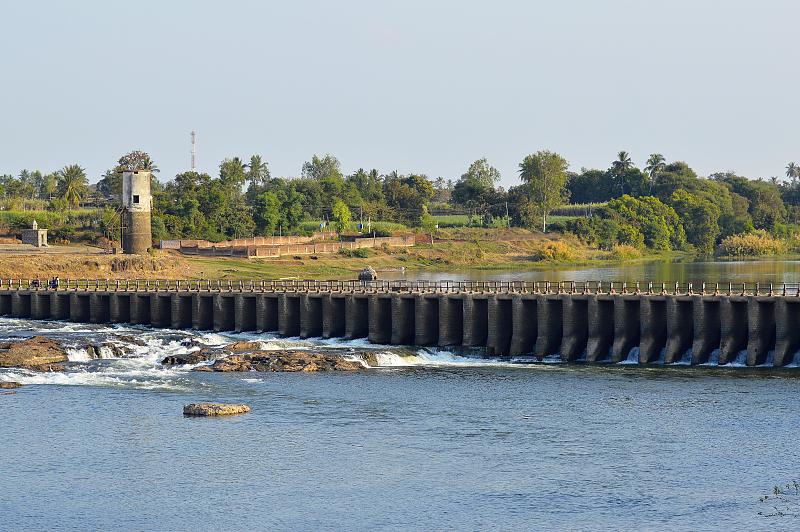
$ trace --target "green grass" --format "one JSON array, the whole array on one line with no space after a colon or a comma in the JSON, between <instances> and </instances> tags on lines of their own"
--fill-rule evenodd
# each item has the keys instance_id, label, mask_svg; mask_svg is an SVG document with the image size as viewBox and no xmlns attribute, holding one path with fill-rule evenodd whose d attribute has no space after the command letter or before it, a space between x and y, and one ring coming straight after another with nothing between
<instances>
[{"instance_id":1,"label":"green grass","mask_svg":"<svg viewBox=\"0 0 800 532\"><path fill-rule=\"evenodd\" d=\"M560 222L564 222L582 217L580 216L576 216L554 215L550 215L547 219L548 224Z\"/></svg>"},{"instance_id":2,"label":"green grass","mask_svg":"<svg viewBox=\"0 0 800 532\"><path fill-rule=\"evenodd\" d=\"M371 229L378 231L391 232L408 230L408 227L400 223L381 221L373 221L371 224ZM311 233L320 231L321 220L314 220L303 222L300 227L301 230L307 233ZM349 228L349 232L357 232L359 221L351 221ZM326 232L332 230L333 225L332 223L324 229ZM366 222L364 222L364 232L366 232Z\"/></svg>"},{"instance_id":3,"label":"green grass","mask_svg":"<svg viewBox=\"0 0 800 532\"><path fill-rule=\"evenodd\" d=\"M437 215L433 217L441 228L448 228L467 227L469 224L469 215ZM507 227L507 222L504 216L501 218L496 218L493 220L492 227ZM473 219L477 223L480 219L474 215Z\"/></svg>"}]
</instances>

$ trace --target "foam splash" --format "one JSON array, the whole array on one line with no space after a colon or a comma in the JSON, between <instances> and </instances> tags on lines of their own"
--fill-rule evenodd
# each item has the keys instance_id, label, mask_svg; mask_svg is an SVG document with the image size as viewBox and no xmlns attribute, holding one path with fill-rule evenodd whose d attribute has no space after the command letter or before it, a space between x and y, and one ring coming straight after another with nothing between
<instances>
[{"instance_id":1,"label":"foam splash","mask_svg":"<svg viewBox=\"0 0 800 532\"><path fill-rule=\"evenodd\" d=\"M515 365L510 361L502 361L495 359L476 358L454 354L452 351L433 349L422 349L412 352L386 351L382 350L375 353L376 367L399 367L432 366L481 367L494 366L511 367Z\"/></svg>"}]
</instances>

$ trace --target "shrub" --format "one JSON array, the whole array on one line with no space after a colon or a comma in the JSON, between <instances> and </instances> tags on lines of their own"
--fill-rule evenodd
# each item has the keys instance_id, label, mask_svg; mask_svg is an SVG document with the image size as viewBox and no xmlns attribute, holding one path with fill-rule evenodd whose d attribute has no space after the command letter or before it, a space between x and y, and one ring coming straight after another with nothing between
<instances>
[{"instance_id":1,"label":"shrub","mask_svg":"<svg viewBox=\"0 0 800 532\"><path fill-rule=\"evenodd\" d=\"M633 246L624 244L617 244L612 247L609 253L609 259L616 260L627 260L641 257L642 254L640 250Z\"/></svg>"},{"instance_id":2,"label":"shrub","mask_svg":"<svg viewBox=\"0 0 800 532\"><path fill-rule=\"evenodd\" d=\"M645 196L636 198L626 195L617 198L609 201L606 210L614 217L620 218L625 224L629 224L635 228L643 235L645 244L651 248L660 250L681 249L686 245L686 235L678 215L673 208L663 203L655 197ZM619 243L633 243L620 240Z\"/></svg>"},{"instance_id":3,"label":"shrub","mask_svg":"<svg viewBox=\"0 0 800 532\"><path fill-rule=\"evenodd\" d=\"M597 235L594 227L588 218L578 218L564 222L566 231L567 231L573 234L583 241L589 243L594 243L597 239Z\"/></svg>"},{"instance_id":4,"label":"shrub","mask_svg":"<svg viewBox=\"0 0 800 532\"><path fill-rule=\"evenodd\" d=\"M537 261L571 261L577 258L575 251L566 243L559 241L552 241L545 243L538 249L533 252L532 256L532 260Z\"/></svg>"},{"instance_id":5,"label":"shrub","mask_svg":"<svg viewBox=\"0 0 800 532\"><path fill-rule=\"evenodd\" d=\"M373 256L374 254L373 250L369 248L359 248L353 249L345 248L341 248L338 253L343 256L353 258L367 258Z\"/></svg>"},{"instance_id":6,"label":"shrub","mask_svg":"<svg viewBox=\"0 0 800 532\"><path fill-rule=\"evenodd\" d=\"M735 257L748 256L775 255L786 253L787 247L783 241L775 239L763 230L758 230L751 233L734 235L728 237L723 240L720 245L720 255Z\"/></svg>"}]
</instances>

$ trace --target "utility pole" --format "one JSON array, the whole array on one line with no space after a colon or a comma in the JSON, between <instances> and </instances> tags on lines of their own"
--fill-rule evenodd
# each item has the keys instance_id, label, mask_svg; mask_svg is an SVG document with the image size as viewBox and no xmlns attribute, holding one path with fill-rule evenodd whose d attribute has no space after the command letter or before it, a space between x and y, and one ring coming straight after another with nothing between
<instances>
[{"instance_id":1,"label":"utility pole","mask_svg":"<svg viewBox=\"0 0 800 532\"><path fill-rule=\"evenodd\" d=\"M191 171L196 173L196 133L193 129L191 132Z\"/></svg>"}]
</instances>

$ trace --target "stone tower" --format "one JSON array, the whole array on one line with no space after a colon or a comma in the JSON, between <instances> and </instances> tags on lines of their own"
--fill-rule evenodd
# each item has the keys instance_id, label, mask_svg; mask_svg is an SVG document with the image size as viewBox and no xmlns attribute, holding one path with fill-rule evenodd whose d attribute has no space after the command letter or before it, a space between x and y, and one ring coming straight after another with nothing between
<instances>
[{"instance_id":1,"label":"stone tower","mask_svg":"<svg viewBox=\"0 0 800 532\"><path fill-rule=\"evenodd\" d=\"M122 239L123 253L128 254L145 254L152 245L151 220L151 172L147 170L139 170L137 171L124 171L122 177L123 234Z\"/></svg>"}]
</instances>

